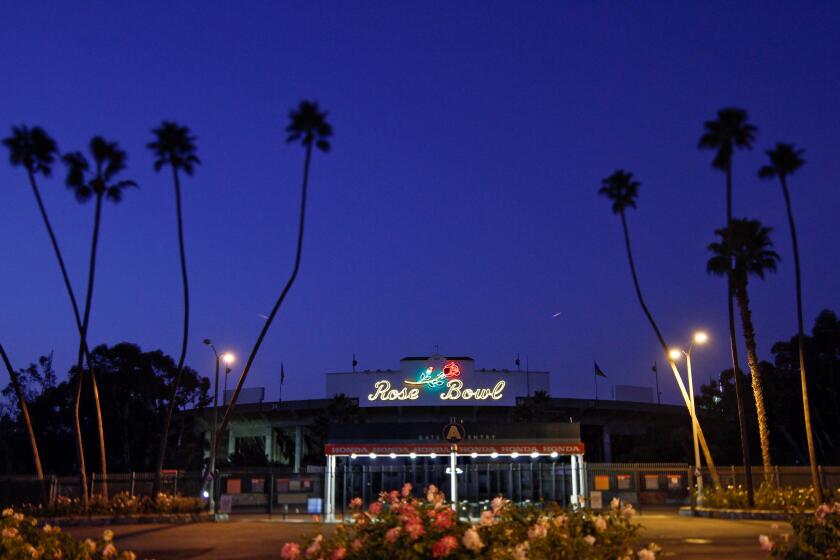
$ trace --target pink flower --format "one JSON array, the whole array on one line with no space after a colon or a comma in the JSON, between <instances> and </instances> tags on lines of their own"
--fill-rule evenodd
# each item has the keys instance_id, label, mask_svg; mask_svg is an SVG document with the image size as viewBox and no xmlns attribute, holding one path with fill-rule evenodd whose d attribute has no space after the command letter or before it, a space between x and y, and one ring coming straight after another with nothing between
<instances>
[{"instance_id":1,"label":"pink flower","mask_svg":"<svg viewBox=\"0 0 840 560\"><path fill-rule=\"evenodd\" d=\"M333 550L330 557L330 560L344 560L347 551L345 547L340 547Z\"/></svg>"},{"instance_id":2,"label":"pink flower","mask_svg":"<svg viewBox=\"0 0 840 560\"><path fill-rule=\"evenodd\" d=\"M386 532L385 539L390 545L397 541L402 530L398 527L393 527Z\"/></svg>"},{"instance_id":3,"label":"pink flower","mask_svg":"<svg viewBox=\"0 0 840 560\"><path fill-rule=\"evenodd\" d=\"M763 534L759 536L759 541L762 551L769 552L773 550L775 543L766 535Z\"/></svg>"},{"instance_id":4,"label":"pink flower","mask_svg":"<svg viewBox=\"0 0 840 560\"><path fill-rule=\"evenodd\" d=\"M498 513L502 508L505 504L505 500L500 495L491 501L491 506L493 513Z\"/></svg>"},{"instance_id":5,"label":"pink flower","mask_svg":"<svg viewBox=\"0 0 840 560\"><path fill-rule=\"evenodd\" d=\"M528 529L528 537L531 541L543 538L545 538L547 534L547 530L545 526L541 524L536 524Z\"/></svg>"},{"instance_id":6,"label":"pink flower","mask_svg":"<svg viewBox=\"0 0 840 560\"><path fill-rule=\"evenodd\" d=\"M351 509L358 509L362 507L363 503L361 498L360 497L356 497L351 500L349 505Z\"/></svg>"},{"instance_id":7,"label":"pink flower","mask_svg":"<svg viewBox=\"0 0 840 560\"><path fill-rule=\"evenodd\" d=\"M283 545L281 552L281 558L284 560L296 560L300 557L301 553L300 546L296 543L292 542L288 542Z\"/></svg>"},{"instance_id":8,"label":"pink flower","mask_svg":"<svg viewBox=\"0 0 840 560\"><path fill-rule=\"evenodd\" d=\"M594 536L590 535L586 535L584 538L584 541L588 543L590 545L594 545L595 541L596 543L596 539Z\"/></svg>"},{"instance_id":9,"label":"pink flower","mask_svg":"<svg viewBox=\"0 0 840 560\"><path fill-rule=\"evenodd\" d=\"M363 549L363 544L362 540L357 538L351 543L351 547L353 551L357 552Z\"/></svg>"},{"instance_id":10,"label":"pink flower","mask_svg":"<svg viewBox=\"0 0 840 560\"><path fill-rule=\"evenodd\" d=\"M405 498L409 497L411 495L412 487L411 483L405 483L402 488L401 493L402 497Z\"/></svg>"},{"instance_id":11,"label":"pink flower","mask_svg":"<svg viewBox=\"0 0 840 560\"><path fill-rule=\"evenodd\" d=\"M593 523L596 531L600 532L604 531L607 527L607 521L601 516L599 515L595 518Z\"/></svg>"},{"instance_id":12,"label":"pink flower","mask_svg":"<svg viewBox=\"0 0 840 560\"><path fill-rule=\"evenodd\" d=\"M397 490L393 490L388 494L387 499L388 503L393 504L398 502L400 494Z\"/></svg>"},{"instance_id":13,"label":"pink flower","mask_svg":"<svg viewBox=\"0 0 840 560\"><path fill-rule=\"evenodd\" d=\"M417 539L425 533L423 523L418 520L413 522L407 523L405 526L405 531L413 541Z\"/></svg>"},{"instance_id":14,"label":"pink flower","mask_svg":"<svg viewBox=\"0 0 840 560\"><path fill-rule=\"evenodd\" d=\"M493 524L495 520L495 517L493 512L489 510L485 510L481 513L479 521L479 525L483 527L489 526Z\"/></svg>"},{"instance_id":15,"label":"pink flower","mask_svg":"<svg viewBox=\"0 0 840 560\"><path fill-rule=\"evenodd\" d=\"M636 512L635 511L632 504L626 504L623 509L622 511L622 515L628 520L632 519Z\"/></svg>"},{"instance_id":16,"label":"pink flower","mask_svg":"<svg viewBox=\"0 0 840 560\"><path fill-rule=\"evenodd\" d=\"M638 560L655 560L655 552L651 550L645 548L638 551Z\"/></svg>"},{"instance_id":17,"label":"pink flower","mask_svg":"<svg viewBox=\"0 0 840 560\"><path fill-rule=\"evenodd\" d=\"M382 509L382 502L377 501L370 504L368 510L372 515L377 516L381 513Z\"/></svg>"},{"instance_id":18,"label":"pink flower","mask_svg":"<svg viewBox=\"0 0 840 560\"><path fill-rule=\"evenodd\" d=\"M313 540L308 548L306 549L305 554L307 558L313 558L317 556L320 551L321 543L323 536L319 534Z\"/></svg>"},{"instance_id":19,"label":"pink flower","mask_svg":"<svg viewBox=\"0 0 840 560\"><path fill-rule=\"evenodd\" d=\"M613 497L610 503L610 506L613 511L617 511L620 507L620 501L617 497Z\"/></svg>"},{"instance_id":20,"label":"pink flower","mask_svg":"<svg viewBox=\"0 0 840 560\"><path fill-rule=\"evenodd\" d=\"M443 537L432 546L432 554L434 558L444 558L454 551L458 546L458 541L454 536L448 535Z\"/></svg>"},{"instance_id":21,"label":"pink flower","mask_svg":"<svg viewBox=\"0 0 840 560\"><path fill-rule=\"evenodd\" d=\"M462 540L462 544L469 550L474 552L478 552L482 549L484 545L480 538L480 536L474 528L469 528L464 534Z\"/></svg>"},{"instance_id":22,"label":"pink flower","mask_svg":"<svg viewBox=\"0 0 840 560\"><path fill-rule=\"evenodd\" d=\"M434 527L443 530L449 529L453 523L452 516L451 514L452 510L441 510L437 515L434 522Z\"/></svg>"}]
</instances>

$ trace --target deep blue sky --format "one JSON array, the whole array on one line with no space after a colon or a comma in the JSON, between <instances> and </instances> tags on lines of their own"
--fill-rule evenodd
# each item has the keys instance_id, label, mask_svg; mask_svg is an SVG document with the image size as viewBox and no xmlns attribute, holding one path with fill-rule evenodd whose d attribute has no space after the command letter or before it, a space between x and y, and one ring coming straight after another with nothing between
<instances>
[{"instance_id":1,"label":"deep blue sky","mask_svg":"<svg viewBox=\"0 0 840 560\"><path fill-rule=\"evenodd\" d=\"M766 147L779 140L795 141L806 149L807 166L791 181L802 249L806 324L826 306L840 311L837 213L840 208L840 39L840 5L833 2L605 2L553 3L421 2L133 2L0 3L0 121L4 137L13 123L42 124L66 150L83 148L94 133L119 140L130 156L127 174L142 186L105 211L91 330L92 343L128 341L178 354L182 309L170 175L153 173L149 129L165 118L187 123L197 135L202 168L183 184L193 310L188 364L209 374L212 356L200 341L207 336L244 358L291 267L303 150L284 143L287 111L302 98L315 98L329 111L335 134L332 153L314 157L303 269L258 358L247 385L267 385L269 398L276 398L280 360L286 367L286 398L322 396L324 371L346 370L355 351L362 369L396 367L401 356L441 352L475 357L477 367L512 367L517 351L536 369L550 369L555 396L592 396L592 359L617 383L654 384L649 368L660 352L633 294L619 223L597 191L601 179L620 166L633 171L642 183L638 208L629 217L643 289L668 339L677 342L699 326L708 329L712 344L694 355L699 377L714 375L727 365L724 282L705 273L706 246L724 217L723 175L710 169L711 153L696 150L702 123L724 105L744 106L759 129L756 150L735 156L735 212L777 227L774 239L783 261L777 274L750 286L761 356L768 359L770 343L794 333L795 318L790 246L779 186L754 177ZM76 332L63 286L23 171L9 168L5 150L0 165L0 310L0 338L19 367L54 349L61 372L75 357ZM41 186L80 296L84 286L93 205L77 205L59 173ZM666 400L678 398L673 379L661 378Z\"/></svg>"}]
</instances>

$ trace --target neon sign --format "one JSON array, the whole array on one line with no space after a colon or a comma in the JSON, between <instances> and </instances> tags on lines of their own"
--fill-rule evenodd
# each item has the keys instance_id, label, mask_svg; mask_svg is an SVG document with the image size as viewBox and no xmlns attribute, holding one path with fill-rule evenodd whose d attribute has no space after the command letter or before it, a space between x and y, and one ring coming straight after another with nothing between
<instances>
[{"instance_id":1,"label":"neon sign","mask_svg":"<svg viewBox=\"0 0 840 560\"><path fill-rule=\"evenodd\" d=\"M439 399L447 401L458 400L502 400L506 381L500 379L493 387L471 388L465 388L462 380L458 379L461 374L461 369L455 361L449 361L438 371L431 365L421 370L415 380L407 380L403 382L405 386L399 389L393 388L390 381L383 379L374 383L374 392L367 395L368 401L414 401L420 399L421 393L421 388L427 391L439 393Z\"/></svg>"}]
</instances>

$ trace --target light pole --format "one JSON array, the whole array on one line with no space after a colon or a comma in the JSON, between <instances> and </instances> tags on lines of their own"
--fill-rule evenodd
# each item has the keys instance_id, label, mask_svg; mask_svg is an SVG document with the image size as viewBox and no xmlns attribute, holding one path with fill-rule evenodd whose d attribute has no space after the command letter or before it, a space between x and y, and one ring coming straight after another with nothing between
<instances>
[{"instance_id":1,"label":"light pole","mask_svg":"<svg viewBox=\"0 0 840 560\"><path fill-rule=\"evenodd\" d=\"M232 353L225 353L220 357L215 347L210 339L204 339L203 343L211 348L215 356L214 404L212 416L211 431L211 445L209 463L210 473L214 475L215 469L216 449L214 443L216 438L218 405L218 387L220 359L225 361L226 366L225 379L225 388L226 386L227 375L231 370L229 366L234 360ZM208 496L208 501L209 509L211 513L215 511L215 503L214 498L215 488L211 486Z\"/></svg>"},{"instance_id":2,"label":"light pole","mask_svg":"<svg viewBox=\"0 0 840 560\"><path fill-rule=\"evenodd\" d=\"M692 422L692 436L694 452L694 458L695 468L694 472L697 483L697 505L702 507L703 503L703 480L702 476L698 432L698 423L695 403L691 359L691 352L695 344L700 345L705 344L708 339L708 335L702 331L698 331L694 335L689 345L687 350L673 349L669 352L669 357L673 360L677 360L684 354L686 357L686 362L689 390L689 398L691 410Z\"/></svg>"}]
</instances>

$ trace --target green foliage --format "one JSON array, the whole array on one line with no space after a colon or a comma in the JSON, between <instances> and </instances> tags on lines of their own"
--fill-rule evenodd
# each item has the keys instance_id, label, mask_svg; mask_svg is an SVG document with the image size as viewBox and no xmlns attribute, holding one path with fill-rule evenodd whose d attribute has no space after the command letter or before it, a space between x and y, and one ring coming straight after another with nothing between
<instances>
[{"instance_id":1,"label":"green foliage","mask_svg":"<svg viewBox=\"0 0 840 560\"><path fill-rule=\"evenodd\" d=\"M797 513L791 515L790 522L795 532L792 540L788 534L762 535L758 538L762 549L770 552L772 557L781 558L785 560L827 560L840 558L840 501L835 501L833 505L823 504L813 514Z\"/></svg>"},{"instance_id":2,"label":"green foliage","mask_svg":"<svg viewBox=\"0 0 840 560\"><path fill-rule=\"evenodd\" d=\"M755 503L757 509L780 511L790 511L813 507L816 501L813 487L798 488L789 486L777 488L763 483L755 494ZM729 485L718 490L713 487L704 489L703 496L704 507L718 508L745 509L748 507L746 490L741 485L735 486ZM840 489L836 489L833 494L836 500L840 502ZM824 489L824 493L830 500L832 493Z\"/></svg>"},{"instance_id":3,"label":"green foliage","mask_svg":"<svg viewBox=\"0 0 840 560\"><path fill-rule=\"evenodd\" d=\"M113 533L109 530L104 531L103 536L98 540L88 539L80 541L63 532L60 528L47 525L39 528L37 520L10 509L5 509L0 518L0 558L7 560L30 560L38 558L46 558L68 560L98 560L107 558L111 560L135 560L136 555L129 551L118 551L112 541Z\"/></svg>"},{"instance_id":4,"label":"green foliage","mask_svg":"<svg viewBox=\"0 0 840 560\"><path fill-rule=\"evenodd\" d=\"M21 505L21 510L27 514L37 517L64 517L89 514L98 515L122 516L140 514L147 514L198 513L205 509L204 502L197 498L172 495L159 493L154 501L149 496L132 496L125 491L112 496L109 501L101 495L94 496L89 502L89 512L84 512L80 499L63 496L58 496L52 505L48 506L27 504Z\"/></svg>"},{"instance_id":5,"label":"green foliage","mask_svg":"<svg viewBox=\"0 0 840 560\"><path fill-rule=\"evenodd\" d=\"M542 558L596 560L639 558L643 560L652 560L659 549L654 543L635 553L632 546L640 527L630 521L634 513L632 506L622 507L616 499L608 513L596 513L585 509L565 510L557 506L516 506L500 497L493 500L491 509L484 511L477 523L473 524L459 518L444 500L444 495L431 485L424 499L412 497L410 484L406 484L401 492L384 493L365 511L361 511L362 502L358 498L352 501L353 523L340 526L329 538L318 534L305 548L296 543L286 543L281 550L282 560L305 558L408 560L433 558L517 560L527 558Z\"/></svg>"}]
</instances>

